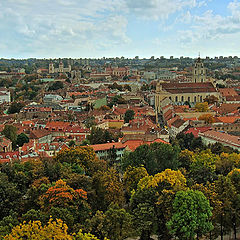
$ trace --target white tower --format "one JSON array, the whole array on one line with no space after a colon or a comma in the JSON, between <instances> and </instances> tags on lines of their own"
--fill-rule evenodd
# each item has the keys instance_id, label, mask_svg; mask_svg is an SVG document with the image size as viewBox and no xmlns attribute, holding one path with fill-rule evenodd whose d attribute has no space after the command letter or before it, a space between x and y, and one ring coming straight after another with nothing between
<instances>
[{"instance_id":1,"label":"white tower","mask_svg":"<svg viewBox=\"0 0 240 240\"><path fill-rule=\"evenodd\" d=\"M198 58L195 62L193 69L193 82L198 83L202 82L206 82L206 68L204 66L203 62L199 56Z\"/></svg>"},{"instance_id":2,"label":"white tower","mask_svg":"<svg viewBox=\"0 0 240 240\"><path fill-rule=\"evenodd\" d=\"M49 74L53 74L55 71L53 63L51 62L49 65Z\"/></svg>"}]
</instances>

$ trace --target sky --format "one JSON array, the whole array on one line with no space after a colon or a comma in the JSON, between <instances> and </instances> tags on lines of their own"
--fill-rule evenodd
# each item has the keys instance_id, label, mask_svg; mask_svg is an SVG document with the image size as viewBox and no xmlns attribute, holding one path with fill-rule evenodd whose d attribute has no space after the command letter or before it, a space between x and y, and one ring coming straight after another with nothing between
<instances>
[{"instance_id":1,"label":"sky","mask_svg":"<svg viewBox=\"0 0 240 240\"><path fill-rule=\"evenodd\" d=\"M200 51L201 56L240 56L240 0L50 0L0 0L0 58L61 58L65 57L78 58L124 57L132 58L136 56L143 58L166 56L172 56L197 57Z\"/></svg>"}]
</instances>

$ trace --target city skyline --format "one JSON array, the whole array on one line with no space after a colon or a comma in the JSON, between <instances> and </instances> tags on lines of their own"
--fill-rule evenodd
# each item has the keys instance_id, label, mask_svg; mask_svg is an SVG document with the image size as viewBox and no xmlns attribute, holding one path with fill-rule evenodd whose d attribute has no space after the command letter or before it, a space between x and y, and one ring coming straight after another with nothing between
<instances>
[{"instance_id":1,"label":"city skyline","mask_svg":"<svg viewBox=\"0 0 240 240\"><path fill-rule=\"evenodd\" d=\"M50 1L42 0L38 1L20 0L8 0L0 3L0 8L4 10L0 14L0 31L1 38L0 47L1 57L8 58L87 58L118 57L133 58L137 56L145 58L165 56L184 57L197 57L200 51L201 57L228 56L239 56L238 41L240 34L240 0L226 0L222 1L212 0L143 0L139 1L127 0L97 0L81 1L73 0L69 1L57 0Z\"/></svg>"}]
</instances>

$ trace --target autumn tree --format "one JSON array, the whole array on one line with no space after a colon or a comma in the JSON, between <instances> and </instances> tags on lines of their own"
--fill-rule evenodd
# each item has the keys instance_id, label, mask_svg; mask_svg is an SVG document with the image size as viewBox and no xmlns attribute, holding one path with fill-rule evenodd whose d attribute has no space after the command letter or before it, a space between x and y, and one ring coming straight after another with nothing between
<instances>
[{"instance_id":1,"label":"autumn tree","mask_svg":"<svg viewBox=\"0 0 240 240\"><path fill-rule=\"evenodd\" d=\"M171 211L172 205L172 201L176 192L185 189L186 185L186 180L180 171L175 171L170 169L166 169L166 170L153 176L147 176L141 179L138 184L136 191L133 191L130 204L133 213L134 221L134 225L139 233L141 237L139 238L142 240L149 239L153 229L157 229L157 235L163 239L168 239L169 235L166 227L166 223L169 219Z\"/></svg>"},{"instance_id":2,"label":"autumn tree","mask_svg":"<svg viewBox=\"0 0 240 240\"><path fill-rule=\"evenodd\" d=\"M56 161L62 163L66 162L67 163L73 164L77 164L82 168L83 168L87 175L92 175L99 170L105 170L106 168L106 162L98 159L94 151L91 147L85 146L80 146L82 147L78 147L67 149L65 149L59 152L54 159Z\"/></svg>"},{"instance_id":3,"label":"autumn tree","mask_svg":"<svg viewBox=\"0 0 240 240\"><path fill-rule=\"evenodd\" d=\"M137 189L137 187L139 180L146 176L148 176L147 170L142 166L138 167L133 167L129 166L124 173L123 178L123 180L124 186L126 190L130 197L132 190Z\"/></svg>"},{"instance_id":4,"label":"autumn tree","mask_svg":"<svg viewBox=\"0 0 240 240\"><path fill-rule=\"evenodd\" d=\"M197 183L205 183L208 181L212 182L216 179L216 175L215 171L216 167L215 163L219 158L219 156L212 154L210 150L203 150L205 151L198 152L194 154L192 158L192 162L190 167L189 176Z\"/></svg>"},{"instance_id":5,"label":"autumn tree","mask_svg":"<svg viewBox=\"0 0 240 240\"><path fill-rule=\"evenodd\" d=\"M202 115L197 119L202 120L203 120L205 124L211 124L215 122L215 121L214 117L210 114L204 114Z\"/></svg>"},{"instance_id":6,"label":"autumn tree","mask_svg":"<svg viewBox=\"0 0 240 240\"><path fill-rule=\"evenodd\" d=\"M95 208L97 205L99 210L105 210L110 203L114 203L120 205L118 206L122 206L124 202L123 185L118 174L115 169L111 168L108 170L103 172L99 171L94 175L93 180L93 188L96 192L96 199Z\"/></svg>"},{"instance_id":7,"label":"autumn tree","mask_svg":"<svg viewBox=\"0 0 240 240\"><path fill-rule=\"evenodd\" d=\"M79 189L75 190L67 185L64 181L60 179L51 187L40 197L40 201L43 212L49 212L51 216L65 220L73 226L73 223L76 222L83 223L86 218L87 218L90 211L90 208L87 202L87 194L85 190Z\"/></svg>"},{"instance_id":8,"label":"autumn tree","mask_svg":"<svg viewBox=\"0 0 240 240\"><path fill-rule=\"evenodd\" d=\"M211 208L209 202L202 192L190 190L180 191L176 193L176 196L173 202L173 213L171 218L167 225L172 235L180 239L193 240L197 236L198 238L203 235L207 233L213 229L213 226L209 218L212 216Z\"/></svg>"},{"instance_id":9,"label":"autumn tree","mask_svg":"<svg viewBox=\"0 0 240 240\"><path fill-rule=\"evenodd\" d=\"M42 226L41 222L39 221L35 221L27 223L25 222L13 228L11 233L3 238L5 239L3 240L22 239L50 239L69 240L73 240L73 237L67 233L68 228L66 224L64 224L62 220L58 219L54 222L51 218L46 226Z\"/></svg>"},{"instance_id":10,"label":"autumn tree","mask_svg":"<svg viewBox=\"0 0 240 240\"><path fill-rule=\"evenodd\" d=\"M207 102L209 104L214 104L218 102L220 100L218 98L213 95L209 95L211 96L207 96L204 100L204 102Z\"/></svg>"},{"instance_id":11,"label":"autumn tree","mask_svg":"<svg viewBox=\"0 0 240 240\"><path fill-rule=\"evenodd\" d=\"M207 102L199 103L201 102L197 103L196 102L195 109L197 112L207 112L209 108L208 107L208 103Z\"/></svg>"}]
</instances>

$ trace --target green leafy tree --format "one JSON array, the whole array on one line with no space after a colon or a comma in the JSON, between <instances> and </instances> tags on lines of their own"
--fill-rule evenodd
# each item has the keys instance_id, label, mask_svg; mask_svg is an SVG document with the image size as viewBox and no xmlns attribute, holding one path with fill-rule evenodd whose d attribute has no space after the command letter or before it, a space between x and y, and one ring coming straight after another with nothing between
<instances>
[{"instance_id":1,"label":"green leafy tree","mask_svg":"<svg viewBox=\"0 0 240 240\"><path fill-rule=\"evenodd\" d=\"M57 81L53 83L49 88L50 91L61 89L63 88L63 82L59 81Z\"/></svg>"},{"instance_id":2,"label":"green leafy tree","mask_svg":"<svg viewBox=\"0 0 240 240\"><path fill-rule=\"evenodd\" d=\"M132 216L128 213L127 213L125 209L121 208L117 205L111 204L108 209L105 213L106 216L104 224L105 231L107 232L107 236L106 237L110 239L122 240L127 238L127 237L131 236L132 232Z\"/></svg>"},{"instance_id":3,"label":"green leafy tree","mask_svg":"<svg viewBox=\"0 0 240 240\"><path fill-rule=\"evenodd\" d=\"M172 235L180 239L184 239L188 240L195 239L196 236L199 237L209 232L214 228L209 218L212 216L211 208L209 202L202 192L198 191L188 190L186 191L181 191L177 192L176 196L173 203L173 213L171 218L167 225Z\"/></svg>"},{"instance_id":4,"label":"green leafy tree","mask_svg":"<svg viewBox=\"0 0 240 240\"><path fill-rule=\"evenodd\" d=\"M129 123L129 121L134 119L135 112L132 110L127 110L125 113L124 117L124 121L125 123Z\"/></svg>"},{"instance_id":5,"label":"green leafy tree","mask_svg":"<svg viewBox=\"0 0 240 240\"><path fill-rule=\"evenodd\" d=\"M137 167L144 166L149 174L155 174L159 172L163 171L168 168L173 169L177 169L178 165L179 167L178 156L180 149L176 146L171 146L170 144L158 143L152 143L154 144L146 145L142 145L138 147L135 151L124 155L122 159L121 165L123 170L127 169L128 166Z\"/></svg>"},{"instance_id":6,"label":"green leafy tree","mask_svg":"<svg viewBox=\"0 0 240 240\"><path fill-rule=\"evenodd\" d=\"M204 151L198 152L194 154L192 158L192 162L190 167L189 176L197 183L206 183L207 181L212 182L216 179L216 172L215 174L216 167L215 163L219 158L219 156L212 154L210 150L206 150Z\"/></svg>"},{"instance_id":7,"label":"green leafy tree","mask_svg":"<svg viewBox=\"0 0 240 240\"><path fill-rule=\"evenodd\" d=\"M18 209L19 211L19 200L21 197L21 193L17 188L15 183L9 182L9 180L6 174L0 172L0 213L1 211L0 217L0 221L3 217L7 217L11 211L13 211L17 212Z\"/></svg>"},{"instance_id":8,"label":"green leafy tree","mask_svg":"<svg viewBox=\"0 0 240 240\"><path fill-rule=\"evenodd\" d=\"M17 137L17 128L15 126L11 125L5 125L3 130L2 133L3 135L9 139L14 143L16 143Z\"/></svg>"},{"instance_id":9,"label":"green leafy tree","mask_svg":"<svg viewBox=\"0 0 240 240\"><path fill-rule=\"evenodd\" d=\"M7 113L10 114L19 113L20 111L25 105L23 102L13 102L10 106Z\"/></svg>"},{"instance_id":10,"label":"green leafy tree","mask_svg":"<svg viewBox=\"0 0 240 240\"><path fill-rule=\"evenodd\" d=\"M132 210L134 219L134 224L136 231L141 235L140 240L149 240L151 234L155 231L158 235L159 239L170 239L170 237L166 225L167 221L169 220L172 206L172 201L176 192L185 189L186 185L186 180L180 171L174 171L170 169L166 169L166 170L153 176L147 176L141 179L138 184L137 190L133 191L130 202L130 206Z\"/></svg>"},{"instance_id":11,"label":"green leafy tree","mask_svg":"<svg viewBox=\"0 0 240 240\"><path fill-rule=\"evenodd\" d=\"M28 137L25 133L20 133L22 134L17 135L16 144L20 147L21 147L25 144L23 143L28 143L29 142L29 138Z\"/></svg>"},{"instance_id":12,"label":"green leafy tree","mask_svg":"<svg viewBox=\"0 0 240 240\"><path fill-rule=\"evenodd\" d=\"M95 127L91 129L91 131L90 135L87 136L87 138L90 142L92 144L100 144L114 141L115 141L119 140L111 134L108 130L106 130L99 128L95 128Z\"/></svg>"}]
</instances>

